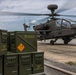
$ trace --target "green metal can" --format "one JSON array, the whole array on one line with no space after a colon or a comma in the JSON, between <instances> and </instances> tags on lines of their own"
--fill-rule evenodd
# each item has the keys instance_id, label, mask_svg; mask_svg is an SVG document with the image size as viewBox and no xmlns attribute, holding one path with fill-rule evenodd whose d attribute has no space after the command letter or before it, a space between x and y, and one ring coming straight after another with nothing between
<instances>
[{"instance_id":1,"label":"green metal can","mask_svg":"<svg viewBox=\"0 0 76 75\"><path fill-rule=\"evenodd\" d=\"M44 52L36 52L32 53L32 65L33 63L32 70L32 74L44 72Z\"/></svg>"},{"instance_id":2,"label":"green metal can","mask_svg":"<svg viewBox=\"0 0 76 75\"><path fill-rule=\"evenodd\" d=\"M3 56L1 54L0 59L0 75L3 75Z\"/></svg>"},{"instance_id":3,"label":"green metal can","mask_svg":"<svg viewBox=\"0 0 76 75\"><path fill-rule=\"evenodd\" d=\"M26 31L16 31L14 32L10 32L10 50L13 52L19 53L26 52L34 52L35 51L36 53L37 49L37 39L36 32L30 31L24 32Z\"/></svg>"},{"instance_id":4,"label":"green metal can","mask_svg":"<svg viewBox=\"0 0 76 75\"><path fill-rule=\"evenodd\" d=\"M10 51L10 32L8 32L7 43L7 52Z\"/></svg>"},{"instance_id":5,"label":"green metal can","mask_svg":"<svg viewBox=\"0 0 76 75\"><path fill-rule=\"evenodd\" d=\"M4 75L18 75L18 54L7 54L5 55L4 56Z\"/></svg>"},{"instance_id":6,"label":"green metal can","mask_svg":"<svg viewBox=\"0 0 76 75\"><path fill-rule=\"evenodd\" d=\"M31 63L31 53L25 53L23 54L19 54L19 75L30 75L32 73L31 66L32 66Z\"/></svg>"},{"instance_id":7,"label":"green metal can","mask_svg":"<svg viewBox=\"0 0 76 75\"><path fill-rule=\"evenodd\" d=\"M7 50L7 30L0 30L0 55L6 54Z\"/></svg>"}]
</instances>

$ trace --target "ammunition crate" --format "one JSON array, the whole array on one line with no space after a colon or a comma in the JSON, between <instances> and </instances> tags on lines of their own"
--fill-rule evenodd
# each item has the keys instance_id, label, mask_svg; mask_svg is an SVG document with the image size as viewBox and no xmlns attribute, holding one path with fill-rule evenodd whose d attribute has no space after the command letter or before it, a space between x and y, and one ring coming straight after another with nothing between
<instances>
[{"instance_id":1,"label":"ammunition crate","mask_svg":"<svg viewBox=\"0 0 76 75\"><path fill-rule=\"evenodd\" d=\"M8 55L4 55L4 75L18 75L18 55L14 54L6 54Z\"/></svg>"},{"instance_id":2,"label":"ammunition crate","mask_svg":"<svg viewBox=\"0 0 76 75\"><path fill-rule=\"evenodd\" d=\"M31 66L32 66L31 63L31 53L27 53L25 54L19 54L19 75L30 75L32 73Z\"/></svg>"},{"instance_id":3,"label":"ammunition crate","mask_svg":"<svg viewBox=\"0 0 76 75\"><path fill-rule=\"evenodd\" d=\"M0 75L3 75L3 56L0 56Z\"/></svg>"},{"instance_id":4,"label":"ammunition crate","mask_svg":"<svg viewBox=\"0 0 76 75\"><path fill-rule=\"evenodd\" d=\"M37 39L36 32L30 31L24 32L26 31L14 31L16 32L11 32L9 33L10 37L10 50L13 52L19 53L26 52L34 52L35 51L36 53L37 49Z\"/></svg>"},{"instance_id":5,"label":"ammunition crate","mask_svg":"<svg viewBox=\"0 0 76 75\"><path fill-rule=\"evenodd\" d=\"M36 52L32 53L32 65L33 63L32 70L32 74L44 72L44 52Z\"/></svg>"},{"instance_id":6,"label":"ammunition crate","mask_svg":"<svg viewBox=\"0 0 76 75\"><path fill-rule=\"evenodd\" d=\"M5 30L0 30L0 55L6 54L7 50L7 31Z\"/></svg>"},{"instance_id":7,"label":"ammunition crate","mask_svg":"<svg viewBox=\"0 0 76 75\"><path fill-rule=\"evenodd\" d=\"M11 32L8 32L7 43L7 52L11 51L10 50L10 37L9 33Z\"/></svg>"}]
</instances>

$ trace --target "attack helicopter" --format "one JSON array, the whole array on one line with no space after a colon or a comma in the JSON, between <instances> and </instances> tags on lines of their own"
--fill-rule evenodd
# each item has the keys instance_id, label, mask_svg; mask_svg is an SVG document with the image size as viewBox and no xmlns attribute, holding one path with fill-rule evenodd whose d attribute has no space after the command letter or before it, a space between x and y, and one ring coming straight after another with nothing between
<instances>
[{"instance_id":1,"label":"attack helicopter","mask_svg":"<svg viewBox=\"0 0 76 75\"><path fill-rule=\"evenodd\" d=\"M76 33L76 22L71 20L67 20L62 18L63 19L59 18L56 18L56 16L64 16L71 17L75 17L76 15L63 15L56 13L55 14L55 10L59 7L55 4L51 4L50 6L49 4L47 8L51 11L51 14L42 14L28 13L24 13L10 12L3 12L1 13L0 11L1 15L12 15L16 16L14 15L18 16L16 15L21 16L50 16L50 20L49 20L45 23L44 23L37 25L33 26L33 29L37 32L38 36L39 41L40 40L52 39L56 39L55 40L51 40L50 43L50 44L54 45L54 41L55 43L60 37L64 42L64 44L68 44L74 37L75 39ZM25 23L24 25L24 26L26 32L26 27L27 27L29 26L25 26Z\"/></svg>"},{"instance_id":2,"label":"attack helicopter","mask_svg":"<svg viewBox=\"0 0 76 75\"><path fill-rule=\"evenodd\" d=\"M50 43L50 44L54 45L54 41L55 43L60 37L64 42L64 44L68 44L68 42L70 42L74 37L75 39L76 33L76 22L72 20L68 19L61 18L63 19L59 18L55 18L55 16L73 16L71 15L61 15L54 13L55 9L59 8L58 7L57 5L49 5L48 7L49 11L50 9L52 14L44 14L42 15L47 15L51 16L51 18L49 21L48 19L46 23L43 23L38 25L34 25L33 28L37 33L39 41L40 40L55 39L56 40L51 40Z\"/></svg>"}]
</instances>

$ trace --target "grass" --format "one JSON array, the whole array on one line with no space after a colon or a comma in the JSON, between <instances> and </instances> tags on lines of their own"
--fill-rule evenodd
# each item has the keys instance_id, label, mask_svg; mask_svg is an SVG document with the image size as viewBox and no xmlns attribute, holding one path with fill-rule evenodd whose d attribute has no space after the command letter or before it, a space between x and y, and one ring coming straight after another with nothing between
<instances>
[{"instance_id":1,"label":"grass","mask_svg":"<svg viewBox=\"0 0 76 75\"><path fill-rule=\"evenodd\" d=\"M65 63L69 65L71 65L69 66L76 65L76 62L70 61Z\"/></svg>"}]
</instances>

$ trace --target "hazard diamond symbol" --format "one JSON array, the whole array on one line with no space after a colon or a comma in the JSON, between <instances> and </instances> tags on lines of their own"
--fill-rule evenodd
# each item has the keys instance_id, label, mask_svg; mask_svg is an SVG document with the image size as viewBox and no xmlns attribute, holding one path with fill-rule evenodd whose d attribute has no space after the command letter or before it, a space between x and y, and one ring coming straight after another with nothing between
<instances>
[{"instance_id":1,"label":"hazard diamond symbol","mask_svg":"<svg viewBox=\"0 0 76 75\"><path fill-rule=\"evenodd\" d=\"M25 48L23 44L21 42L21 45L20 43L18 47L17 47L20 52L22 52L24 49Z\"/></svg>"}]
</instances>

